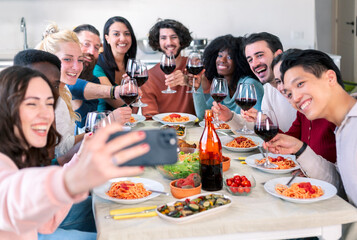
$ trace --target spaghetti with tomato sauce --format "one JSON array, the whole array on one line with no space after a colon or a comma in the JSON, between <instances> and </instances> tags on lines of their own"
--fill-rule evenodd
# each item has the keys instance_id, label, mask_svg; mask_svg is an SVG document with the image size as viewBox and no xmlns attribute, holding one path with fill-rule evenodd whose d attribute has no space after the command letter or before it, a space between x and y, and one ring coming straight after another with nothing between
<instances>
[{"instance_id":1,"label":"spaghetti with tomato sauce","mask_svg":"<svg viewBox=\"0 0 357 240\"><path fill-rule=\"evenodd\" d=\"M226 145L227 147L240 148L247 148L256 147L257 145L249 138L242 136L238 136L240 137L237 137L233 140L232 141L227 143Z\"/></svg>"},{"instance_id":2,"label":"spaghetti with tomato sauce","mask_svg":"<svg viewBox=\"0 0 357 240\"><path fill-rule=\"evenodd\" d=\"M271 157L268 157L270 162L275 164L279 167L275 168L270 168L273 169L288 169L296 167L296 163L290 158L285 158L281 156L279 156L275 158ZM256 159L255 162L257 166L258 164L258 166L262 164L267 160L265 158L260 160Z\"/></svg>"},{"instance_id":3,"label":"spaghetti with tomato sauce","mask_svg":"<svg viewBox=\"0 0 357 240\"><path fill-rule=\"evenodd\" d=\"M115 182L111 184L111 186L109 190L106 194L111 197L121 199L136 199L143 198L150 195L152 192L145 189L143 184L141 183L136 183L129 181L118 181L120 182Z\"/></svg>"},{"instance_id":4,"label":"spaghetti with tomato sauce","mask_svg":"<svg viewBox=\"0 0 357 240\"><path fill-rule=\"evenodd\" d=\"M299 199L307 199L316 198L321 196L325 193L324 192L319 186L313 185L312 186L310 182L303 182L299 183L293 183L290 188L285 185L281 184L277 184L275 188L275 189L277 193L286 197L294 198Z\"/></svg>"},{"instance_id":5,"label":"spaghetti with tomato sauce","mask_svg":"<svg viewBox=\"0 0 357 240\"><path fill-rule=\"evenodd\" d=\"M169 115L168 115L162 118L163 121L170 122L184 122L189 121L189 117L185 116L181 116L180 114L171 114Z\"/></svg>"}]
</instances>

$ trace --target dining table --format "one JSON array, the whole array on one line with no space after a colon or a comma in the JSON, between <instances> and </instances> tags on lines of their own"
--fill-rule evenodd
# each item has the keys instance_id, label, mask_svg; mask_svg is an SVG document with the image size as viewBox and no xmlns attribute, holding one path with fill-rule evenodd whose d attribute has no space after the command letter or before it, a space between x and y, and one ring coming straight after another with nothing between
<instances>
[{"instance_id":1,"label":"dining table","mask_svg":"<svg viewBox=\"0 0 357 240\"><path fill-rule=\"evenodd\" d=\"M103 199L92 193L93 197L93 208L97 230L97 240L122 239L139 240L151 239L284 239L317 236L321 239L331 240L340 239L342 232L342 225L357 222L357 209L342 198L336 195L326 200L305 204L289 202L273 196L265 191L264 183L274 178L291 176L291 173L283 174L275 174L264 172L249 166L243 161L237 160L260 152L256 150L249 152L233 152L222 148L222 154L231 158L230 168L222 175L231 175L235 174L250 175L255 178L256 185L248 196L233 196L225 189L215 192L229 196L232 200L230 207L222 211L200 216L188 222L176 223L170 222L158 216L151 217L116 220L107 217L110 211L116 209L151 206L155 205L160 206L178 200L171 195L162 195L134 205L126 205ZM154 180L163 184L165 192L170 192L170 179L165 178L155 167L146 167L144 173L140 177ZM198 143L204 129L196 123L187 123L185 141ZM151 120L138 123L132 130L159 128L163 124ZM203 189L201 193L207 193Z\"/></svg>"}]
</instances>

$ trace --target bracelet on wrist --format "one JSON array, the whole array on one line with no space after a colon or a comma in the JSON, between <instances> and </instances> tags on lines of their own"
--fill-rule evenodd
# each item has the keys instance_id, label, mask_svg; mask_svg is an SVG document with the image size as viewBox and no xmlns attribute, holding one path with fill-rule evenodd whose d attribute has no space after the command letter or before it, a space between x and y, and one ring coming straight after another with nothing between
<instances>
[{"instance_id":1,"label":"bracelet on wrist","mask_svg":"<svg viewBox=\"0 0 357 240\"><path fill-rule=\"evenodd\" d=\"M294 154L297 158L298 157L306 150L307 146L307 145L304 141L303 144L301 148Z\"/></svg>"},{"instance_id":2,"label":"bracelet on wrist","mask_svg":"<svg viewBox=\"0 0 357 240\"><path fill-rule=\"evenodd\" d=\"M115 100L116 99L115 96L115 87L117 86L112 86L110 90L110 98Z\"/></svg>"}]
</instances>

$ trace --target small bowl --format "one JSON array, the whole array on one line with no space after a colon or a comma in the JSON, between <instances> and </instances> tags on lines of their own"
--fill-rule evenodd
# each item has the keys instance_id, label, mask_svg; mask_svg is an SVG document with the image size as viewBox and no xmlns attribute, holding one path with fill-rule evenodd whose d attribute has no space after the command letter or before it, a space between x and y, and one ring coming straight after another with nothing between
<instances>
[{"instance_id":1,"label":"small bowl","mask_svg":"<svg viewBox=\"0 0 357 240\"><path fill-rule=\"evenodd\" d=\"M223 172L228 171L230 167L230 165L231 159L228 157L222 156L223 159L222 164L222 168Z\"/></svg>"},{"instance_id":2,"label":"small bowl","mask_svg":"<svg viewBox=\"0 0 357 240\"><path fill-rule=\"evenodd\" d=\"M171 181L170 186L172 196L179 199L184 198L198 194L202 193L201 192L201 188L202 184L201 183L198 187L192 188L181 188L175 187L175 182L178 180L173 180L175 181Z\"/></svg>"},{"instance_id":3,"label":"small bowl","mask_svg":"<svg viewBox=\"0 0 357 240\"><path fill-rule=\"evenodd\" d=\"M250 194L255 186L256 186L255 178L251 175L247 175L240 173L242 174L234 174L230 176L224 176L224 185L227 191L231 194L235 196L246 196ZM236 187L228 186L226 180L235 176L235 175L246 176L247 178L251 183L251 187Z\"/></svg>"}]
</instances>

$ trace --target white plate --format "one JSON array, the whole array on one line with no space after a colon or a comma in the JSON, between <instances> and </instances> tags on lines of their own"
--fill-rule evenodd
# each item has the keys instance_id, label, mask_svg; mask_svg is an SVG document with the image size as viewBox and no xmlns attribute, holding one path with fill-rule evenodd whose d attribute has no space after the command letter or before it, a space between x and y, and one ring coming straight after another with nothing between
<instances>
[{"instance_id":1,"label":"white plate","mask_svg":"<svg viewBox=\"0 0 357 240\"><path fill-rule=\"evenodd\" d=\"M146 117L142 115L134 114L130 115L136 120L135 124L136 123L142 122L146 120Z\"/></svg>"},{"instance_id":2,"label":"white plate","mask_svg":"<svg viewBox=\"0 0 357 240\"><path fill-rule=\"evenodd\" d=\"M293 171L299 169L299 166L297 162L296 163L296 159L295 155L287 155L275 154L269 153L269 156L275 158L279 156L286 158L288 157L295 162L296 166L294 168L286 169L270 169L262 167L256 165L255 160L262 160L263 158L261 154L256 154L248 156L245 160L246 164L252 167L268 173L281 174L285 174Z\"/></svg>"},{"instance_id":3,"label":"white plate","mask_svg":"<svg viewBox=\"0 0 357 240\"><path fill-rule=\"evenodd\" d=\"M222 142L222 147L230 151L237 152L247 152L252 151L258 148L258 146L262 145L263 144L263 140L260 137L248 135L244 136L245 137L250 138L257 146L249 148L241 148L227 147L226 144L232 141L234 137L235 138L239 136L237 135L232 135L232 137L228 136L220 136L221 144ZM242 134L241 136L243 136Z\"/></svg>"},{"instance_id":4,"label":"white plate","mask_svg":"<svg viewBox=\"0 0 357 240\"><path fill-rule=\"evenodd\" d=\"M231 132L231 129L214 129L218 132ZM205 127L205 123L206 122L202 121L200 122L199 123L200 128L201 127Z\"/></svg>"},{"instance_id":5,"label":"white plate","mask_svg":"<svg viewBox=\"0 0 357 240\"><path fill-rule=\"evenodd\" d=\"M212 208L208 210L194 214L192 215L179 218L173 218L161 213L156 209L156 211L158 214L158 216L170 222L181 224L179 223L185 223L212 214L225 210L232 205L233 201L232 198L227 195L219 193L211 192L203 194L199 194L185 198L183 198L173 202L167 203L168 206L172 206L175 202L179 201L183 201L186 199L191 199L189 200L196 198L200 196L204 196L212 194L223 195L223 196L231 201L230 203L218 207Z\"/></svg>"},{"instance_id":6,"label":"white plate","mask_svg":"<svg viewBox=\"0 0 357 240\"><path fill-rule=\"evenodd\" d=\"M286 197L277 193L275 190L275 186L278 184L286 184L289 180L292 177L284 177L282 178L278 178L270 180L269 181L265 183L264 188L268 193L274 196L282 199L288 201L296 203L310 203L325 200L332 197L337 194L337 189L331 184L321 180L309 178L297 177L294 179L292 183L309 182L313 185L315 185L321 187L324 192L325 193L321 196L317 198L305 199L298 199L294 198Z\"/></svg>"},{"instance_id":7,"label":"white plate","mask_svg":"<svg viewBox=\"0 0 357 240\"><path fill-rule=\"evenodd\" d=\"M177 124L187 124L187 123L195 121L198 118L194 115L185 113L177 113L171 112L169 113L163 113L155 115L151 118L155 121L159 122L163 124L168 124L172 125ZM161 120L166 116L172 114L180 114L181 116L185 116L189 117L189 120L184 122L169 122Z\"/></svg>"},{"instance_id":8,"label":"white plate","mask_svg":"<svg viewBox=\"0 0 357 240\"><path fill-rule=\"evenodd\" d=\"M162 191L164 191L164 186L160 183L151 179L134 177L127 177L123 178L115 178L110 180L106 183L93 189L93 192L98 196L104 199L119 203L126 204L134 204L146 201L147 200L154 198L161 195L157 193L153 193L146 197L138 199L119 199L111 197L106 194L110 188L110 187L113 182L126 181L130 181L136 183L143 183L145 188L146 189Z\"/></svg>"},{"instance_id":9,"label":"white plate","mask_svg":"<svg viewBox=\"0 0 357 240\"><path fill-rule=\"evenodd\" d=\"M187 127L185 125L179 124L180 125L176 124L167 124L163 125L159 128L162 129L167 129L164 127L170 126L174 126L172 125L178 126L176 125L184 127L184 133L182 136L178 136L177 134L177 136L178 139L184 139L186 137Z\"/></svg>"}]
</instances>

